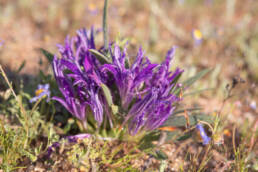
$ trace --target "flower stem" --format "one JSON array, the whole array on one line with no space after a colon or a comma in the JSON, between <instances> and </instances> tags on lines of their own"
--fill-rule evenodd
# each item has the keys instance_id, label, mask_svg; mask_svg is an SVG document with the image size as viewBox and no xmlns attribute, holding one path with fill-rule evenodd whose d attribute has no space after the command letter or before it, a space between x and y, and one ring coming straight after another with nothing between
<instances>
[{"instance_id":1,"label":"flower stem","mask_svg":"<svg viewBox=\"0 0 258 172\"><path fill-rule=\"evenodd\" d=\"M105 0L104 4L103 15L103 32L104 46L105 51L107 52L108 48L108 40L107 25L107 14L108 0Z\"/></svg>"}]
</instances>

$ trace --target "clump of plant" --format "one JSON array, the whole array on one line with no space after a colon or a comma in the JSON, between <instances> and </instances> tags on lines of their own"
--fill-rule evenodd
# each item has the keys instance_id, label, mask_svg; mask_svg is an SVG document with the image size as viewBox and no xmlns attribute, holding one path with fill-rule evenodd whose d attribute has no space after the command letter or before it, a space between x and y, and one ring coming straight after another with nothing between
<instances>
[{"instance_id":1,"label":"clump of plant","mask_svg":"<svg viewBox=\"0 0 258 172\"><path fill-rule=\"evenodd\" d=\"M166 155L159 150L155 149L151 141L159 141L158 146L165 140L175 136L173 128L178 127L184 127L190 131L193 129L189 127L196 125L201 120L205 120L205 116L201 115L192 116L176 116L183 111L178 108L182 99L182 93L197 80L206 74L210 70L205 70L183 82L178 82L184 70L178 68L171 70L172 61L174 57L176 48L172 47L167 53L164 61L160 64L152 63L150 59L146 56L142 48L139 48L137 56L129 58L127 51L127 46L118 42L113 43L109 43L107 37L106 17L107 5L107 0L104 7L103 27L104 37L104 44L100 49L95 45L93 28L89 31L85 29L78 30L76 36L66 39L64 45L58 45L60 55L54 55L42 49L43 52L51 62L56 83L61 94L60 96L54 96L50 99L57 101L77 119L77 123L82 132L75 135L63 137L65 140L60 140L45 148L48 158L57 149L62 149L66 138L69 143L78 143L80 139L89 138L85 140L84 147L76 145L67 153L69 158L73 162L77 162L78 158L83 161L78 166L86 162L87 165L93 161L98 161L100 167L109 166L127 167L129 161L145 152L160 160L166 159ZM27 121L27 114L32 114L36 111L37 107L42 99L47 98L48 102L51 96L56 94L50 91L51 84L45 83L45 85L39 85L34 97L30 99L30 103L36 102L30 113L28 113L21 105L20 110L24 110L24 117ZM34 125L32 117L30 123L24 123L26 134L25 146L31 143L31 139L36 137L37 133L33 138L30 134L29 127ZM203 127L199 123L198 128L203 138L203 144L209 144L211 139L207 136ZM179 139L189 138L189 132L184 132ZM97 141L95 148L91 146L91 141ZM129 147L128 154L124 152L125 147ZM167 139L163 133L169 131ZM102 152L94 153L102 147ZM111 146L115 151L109 150ZM50 139L48 139L47 145L49 145ZM69 133L64 130L64 134ZM164 168L164 164L159 168ZM35 125L37 127L41 125Z\"/></svg>"},{"instance_id":2,"label":"clump of plant","mask_svg":"<svg viewBox=\"0 0 258 172\"><path fill-rule=\"evenodd\" d=\"M77 32L77 36L70 39L68 37L64 46L58 46L62 57L55 56L52 63L54 74L63 98L57 97L52 97L59 102L73 115L81 122L84 130L90 132L104 130L121 130L123 129L131 135L134 135L148 131L151 131L161 126L172 114L180 100L177 93L181 86L177 82L183 71L178 68L174 71L170 71L171 62L175 52L175 47L168 51L165 61L161 64L153 64L144 54L143 50L140 48L136 57L131 64L126 51L126 47L120 47L116 44L109 44L108 53L104 54L105 48L97 50L94 41L93 30L88 34L87 30L83 29Z\"/></svg>"},{"instance_id":3,"label":"clump of plant","mask_svg":"<svg viewBox=\"0 0 258 172\"><path fill-rule=\"evenodd\" d=\"M171 69L172 61L174 57L176 48L174 47L169 50L164 61L160 64L152 63L150 59L146 56L142 48L140 47L136 56L129 58L127 51L127 46L118 42L112 43L108 43L107 28L107 2L105 0L103 20L104 46L96 48L93 28L89 31L85 29L78 30L76 36L66 38L64 45L58 45L60 55L53 55L45 50L43 51L52 64L54 76L62 96L55 96L51 98L57 101L64 107L77 119L77 123L83 133L88 133L102 139L111 139L147 143L142 140L158 140L160 133L159 127L169 126L171 122L177 123L175 127L185 126L187 121L174 115L180 112L176 110L182 99L182 92L210 70L204 70L188 80L182 83L178 82L183 72L181 68L176 68L173 72ZM196 125L199 121L190 121L190 125ZM79 135L75 138L84 138L86 135ZM206 145L210 141L206 134Z\"/></svg>"}]
</instances>

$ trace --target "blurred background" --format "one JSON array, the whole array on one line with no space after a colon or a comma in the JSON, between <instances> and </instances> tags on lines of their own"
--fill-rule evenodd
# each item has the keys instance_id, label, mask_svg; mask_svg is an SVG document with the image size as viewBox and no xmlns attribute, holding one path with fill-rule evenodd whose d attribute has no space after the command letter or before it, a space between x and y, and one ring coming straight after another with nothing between
<instances>
[{"instance_id":1,"label":"blurred background","mask_svg":"<svg viewBox=\"0 0 258 172\"><path fill-rule=\"evenodd\" d=\"M253 0L138 0L110 0L108 14L108 29L111 42L123 38L129 39L130 47L130 57L136 55L136 51L141 44L153 62L158 62L165 58L166 51L174 45L178 46L173 67L178 66L185 69L184 78L191 76L203 68L214 68L212 72L201 81L194 85L195 90L207 90L197 96L193 95L186 97L186 106L197 103L203 106L205 111L209 112L219 108L225 94L225 86L235 78L241 78L246 81L236 89L234 94L237 95L227 109L226 113L229 121L241 125L243 121L252 122L257 116L256 101L257 103L258 59L258 0ZM75 35L77 29L84 27L89 29L92 25L99 31L96 37L97 45L101 45L103 41L101 33L103 0L0 0L0 63L11 71L17 71L21 65L26 64L20 73L34 75L41 69L46 72L51 72L51 68L38 49L43 48L53 53L57 53L56 43L63 43L66 35Z\"/></svg>"}]
</instances>

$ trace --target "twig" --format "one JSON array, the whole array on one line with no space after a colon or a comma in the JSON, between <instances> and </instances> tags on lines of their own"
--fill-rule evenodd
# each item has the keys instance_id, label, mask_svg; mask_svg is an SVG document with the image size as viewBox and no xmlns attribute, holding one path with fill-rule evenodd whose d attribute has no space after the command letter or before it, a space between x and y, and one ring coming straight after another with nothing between
<instances>
[{"instance_id":1,"label":"twig","mask_svg":"<svg viewBox=\"0 0 258 172\"><path fill-rule=\"evenodd\" d=\"M180 143L179 147L177 149L173 154L171 158L171 159L175 159L176 156L177 158L177 154L185 147L190 143L191 143L191 140L187 139L189 140L187 140L182 143Z\"/></svg>"},{"instance_id":2,"label":"twig","mask_svg":"<svg viewBox=\"0 0 258 172\"><path fill-rule=\"evenodd\" d=\"M232 80L231 86L230 84L227 84L226 86L227 94L225 98L224 98L221 106L220 109L217 114L217 117L220 117L223 109L225 105L226 101L232 97L232 91L236 86L237 85L240 83L244 83L245 82L242 78L238 77L234 77Z\"/></svg>"},{"instance_id":3,"label":"twig","mask_svg":"<svg viewBox=\"0 0 258 172\"><path fill-rule=\"evenodd\" d=\"M40 98L35 104L29 114L29 116L32 116L32 114L35 110L39 103L41 102L42 98Z\"/></svg>"},{"instance_id":4,"label":"twig","mask_svg":"<svg viewBox=\"0 0 258 172\"><path fill-rule=\"evenodd\" d=\"M205 152L205 153L200 164L198 172L199 171L201 171L204 165L205 160L207 156L211 146L210 144L206 147Z\"/></svg>"},{"instance_id":5,"label":"twig","mask_svg":"<svg viewBox=\"0 0 258 172\"><path fill-rule=\"evenodd\" d=\"M211 128L212 134L213 136L215 133L215 132L212 126L210 126L212 125L207 122L203 121L199 121L199 122L208 126L209 126L210 130Z\"/></svg>"},{"instance_id":6,"label":"twig","mask_svg":"<svg viewBox=\"0 0 258 172\"><path fill-rule=\"evenodd\" d=\"M235 156L235 161L237 161L238 157L237 158L238 154L238 153L236 149L235 138L236 129L236 125L235 124L233 128L232 141L233 149ZM237 164L236 162L237 171L240 169L239 166L238 162Z\"/></svg>"},{"instance_id":7,"label":"twig","mask_svg":"<svg viewBox=\"0 0 258 172\"><path fill-rule=\"evenodd\" d=\"M232 160L229 160L225 157L215 150L213 150L212 153L214 158L218 160L216 161L222 161L220 162L224 164L223 165L222 168L220 165L222 164L219 164L215 167L214 171L223 172L225 171L225 167L226 169L232 162Z\"/></svg>"},{"instance_id":8,"label":"twig","mask_svg":"<svg viewBox=\"0 0 258 172\"><path fill-rule=\"evenodd\" d=\"M250 146L248 150L248 155L250 153L253 147L256 142L255 139L256 141L256 136L255 138L257 128L258 126L258 120L256 120L253 127L252 128L252 133L251 131L252 135L250 141L250 145L249 143Z\"/></svg>"},{"instance_id":9,"label":"twig","mask_svg":"<svg viewBox=\"0 0 258 172\"><path fill-rule=\"evenodd\" d=\"M236 126L234 125L233 129L232 138L232 143L234 152L236 155L236 149L235 140Z\"/></svg>"}]
</instances>

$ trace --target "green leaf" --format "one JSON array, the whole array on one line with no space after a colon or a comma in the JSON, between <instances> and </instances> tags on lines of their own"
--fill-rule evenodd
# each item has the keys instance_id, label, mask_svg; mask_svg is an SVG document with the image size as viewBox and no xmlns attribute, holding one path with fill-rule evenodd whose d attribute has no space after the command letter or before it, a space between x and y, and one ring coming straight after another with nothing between
<instances>
[{"instance_id":1,"label":"green leaf","mask_svg":"<svg viewBox=\"0 0 258 172\"><path fill-rule=\"evenodd\" d=\"M130 66L130 62L127 56L126 55L125 62L125 67L128 69Z\"/></svg>"},{"instance_id":2,"label":"green leaf","mask_svg":"<svg viewBox=\"0 0 258 172\"><path fill-rule=\"evenodd\" d=\"M202 110L204 108L198 107L194 107L196 108L191 108L176 110L178 111L173 112L172 116L173 114L173 116L177 114L184 113L185 111L189 112Z\"/></svg>"},{"instance_id":3,"label":"green leaf","mask_svg":"<svg viewBox=\"0 0 258 172\"><path fill-rule=\"evenodd\" d=\"M20 73L20 72L24 67L26 63L25 59L19 67L17 71L16 72L16 73Z\"/></svg>"},{"instance_id":4,"label":"green leaf","mask_svg":"<svg viewBox=\"0 0 258 172\"><path fill-rule=\"evenodd\" d=\"M153 153L154 158L158 160L164 160L168 159L168 157L164 152L160 150L156 150L155 153L154 155Z\"/></svg>"},{"instance_id":5,"label":"green leaf","mask_svg":"<svg viewBox=\"0 0 258 172\"><path fill-rule=\"evenodd\" d=\"M210 91L215 89L213 88L207 88L203 89L197 90L187 93L184 94L183 97L190 96L197 94L199 94L205 91Z\"/></svg>"},{"instance_id":6,"label":"green leaf","mask_svg":"<svg viewBox=\"0 0 258 172\"><path fill-rule=\"evenodd\" d=\"M205 69L201 71L196 74L195 76L191 77L185 81L183 83L184 88L185 87L189 87L190 86L198 80L204 76L213 69Z\"/></svg>"},{"instance_id":7,"label":"green leaf","mask_svg":"<svg viewBox=\"0 0 258 172\"><path fill-rule=\"evenodd\" d=\"M183 135L177 138L177 141L183 141L189 139L191 136L192 138L192 132L188 132Z\"/></svg>"},{"instance_id":8,"label":"green leaf","mask_svg":"<svg viewBox=\"0 0 258 172\"><path fill-rule=\"evenodd\" d=\"M146 152L147 150L147 153L150 148L151 148L151 149L155 147L155 145L150 142L145 142L139 146L139 149L142 151Z\"/></svg>"},{"instance_id":9,"label":"green leaf","mask_svg":"<svg viewBox=\"0 0 258 172\"><path fill-rule=\"evenodd\" d=\"M117 114L119 110L118 106L114 105L111 105L111 107L113 114Z\"/></svg>"},{"instance_id":10,"label":"green leaf","mask_svg":"<svg viewBox=\"0 0 258 172\"><path fill-rule=\"evenodd\" d=\"M178 136L179 135L182 133L180 130L176 130L171 132L166 132L167 136L166 134L166 138L165 142L172 141L170 140L175 140Z\"/></svg>"},{"instance_id":11,"label":"green leaf","mask_svg":"<svg viewBox=\"0 0 258 172\"><path fill-rule=\"evenodd\" d=\"M40 50L47 59L49 63L53 63L52 62L54 58L54 55L48 51L42 48L40 48Z\"/></svg>"},{"instance_id":12,"label":"green leaf","mask_svg":"<svg viewBox=\"0 0 258 172\"><path fill-rule=\"evenodd\" d=\"M112 107L113 104L111 92L109 88L104 84L102 82L101 87L102 89L106 98L107 102L110 107Z\"/></svg>"},{"instance_id":13,"label":"green leaf","mask_svg":"<svg viewBox=\"0 0 258 172\"><path fill-rule=\"evenodd\" d=\"M20 150L33 162L37 160L37 157L33 154L26 150Z\"/></svg>"},{"instance_id":14,"label":"green leaf","mask_svg":"<svg viewBox=\"0 0 258 172\"><path fill-rule=\"evenodd\" d=\"M154 131L153 131L147 134L142 138L140 142L142 143L143 142L150 142L158 140L160 137L160 132L156 130Z\"/></svg>"},{"instance_id":15,"label":"green leaf","mask_svg":"<svg viewBox=\"0 0 258 172\"><path fill-rule=\"evenodd\" d=\"M141 139L139 149L141 150L145 150L149 148L154 147L154 144L153 146L152 141L156 141L159 140L160 136L160 132L156 130L154 131L153 131L147 134Z\"/></svg>"},{"instance_id":16,"label":"green leaf","mask_svg":"<svg viewBox=\"0 0 258 172\"><path fill-rule=\"evenodd\" d=\"M190 126L192 126L197 125L198 121L204 121L210 123L212 123L214 119L213 118L211 115L203 114L191 114L193 115L188 115L189 119ZM162 125L165 126L182 127L186 125L187 121L184 116L173 116L175 115L172 116Z\"/></svg>"},{"instance_id":17,"label":"green leaf","mask_svg":"<svg viewBox=\"0 0 258 172\"><path fill-rule=\"evenodd\" d=\"M177 89L176 84L182 75L182 73L180 73L180 74L176 76L170 84L170 85L174 84L174 85L171 89L172 94L175 90L176 87Z\"/></svg>"},{"instance_id":18,"label":"green leaf","mask_svg":"<svg viewBox=\"0 0 258 172\"><path fill-rule=\"evenodd\" d=\"M205 69L197 73L197 74L192 77L191 77L182 83L183 84L183 88L186 88L190 86L196 82L198 80L204 76L213 69L208 69L210 68L206 69ZM179 88L174 91L174 92L176 95L179 94L181 88Z\"/></svg>"},{"instance_id":19,"label":"green leaf","mask_svg":"<svg viewBox=\"0 0 258 172\"><path fill-rule=\"evenodd\" d=\"M89 49L89 50L92 54L96 56L96 57L102 64L107 63L112 63L111 59L103 54L94 49Z\"/></svg>"},{"instance_id":20,"label":"green leaf","mask_svg":"<svg viewBox=\"0 0 258 172\"><path fill-rule=\"evenodd\" d=\"M184 131L178 130L171 132L166 132L167 134L166 140L164 141L168 142L172 140L173 141L183 141L189 139L192 135L192 131L191 131L184 133L182 132Z\"/></svg>"}]
</instances>

